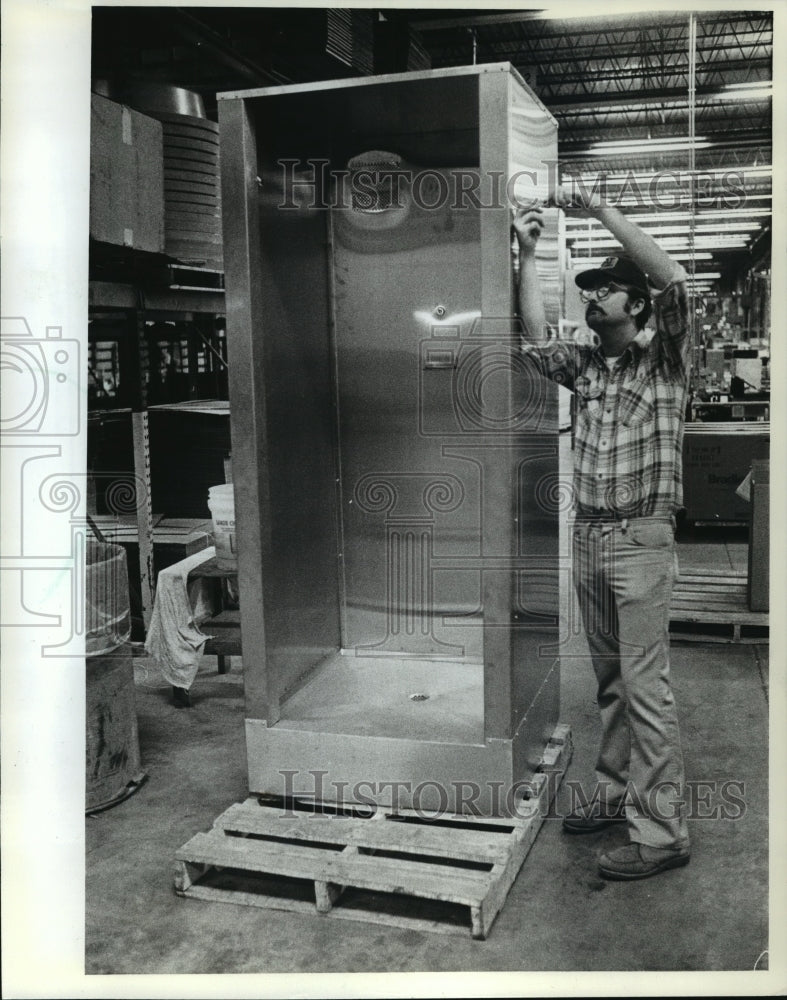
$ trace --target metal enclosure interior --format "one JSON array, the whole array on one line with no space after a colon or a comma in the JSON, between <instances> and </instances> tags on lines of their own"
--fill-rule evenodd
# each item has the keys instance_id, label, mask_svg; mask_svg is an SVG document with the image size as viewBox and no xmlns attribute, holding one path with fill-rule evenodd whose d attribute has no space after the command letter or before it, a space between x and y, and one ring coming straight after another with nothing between
<instances>
[{"instance_id":1,"label":"metal enclosure interior","mask_svg":"<svg viewBox=\"0 0 787 1000\"><path fill-rule=\"evenodd\" d=\"M522 361L515 327L510 194L547 198L558 154L556 123L508 63L256 90L219 95L231 410L250 791L442 808L505 812L505 791L532 772L559 716L557 392ZM556 321L560 286L558 213L550 211L538 261L548 307ZM396 181L374 169L397 163Z\"/></svg>"}]
</instances>

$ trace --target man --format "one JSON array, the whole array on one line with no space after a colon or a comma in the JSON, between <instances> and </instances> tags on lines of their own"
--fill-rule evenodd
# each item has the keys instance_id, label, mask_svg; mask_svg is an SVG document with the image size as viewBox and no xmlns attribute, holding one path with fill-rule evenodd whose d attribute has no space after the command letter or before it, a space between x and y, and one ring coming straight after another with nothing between
<instances>
[{"instance_id":1,"label":"man","mask_svg":"<svg viewBox=\"0 0 787 1000\"><path fill-rule=\"evenodd\" d=\"M676 513L682 505L682 440L687 391L689 345L685 272L645 233L597 196L573 204L562 189L555 195L558 206L597 218L624 248L576 278L596 344L584 346L568 341L544 341L545 319L534 254L543 223L540 208L518 210L513 221L520 249L519 310L528 335L523 349L542 375L560 382L576 394L573 551L573 578L597 680L602 736L596 767L598 786L589 803L563 818L566 833L591 833L615 823L628 823L629 844L600 855L600 875L613 879L639 879L689 863L689 840L682 802L684 780L679 731L669 672L669 605L676 568L674 538ZM655 332L644 328L653 308Z\"/></svg>"}]
</instances>

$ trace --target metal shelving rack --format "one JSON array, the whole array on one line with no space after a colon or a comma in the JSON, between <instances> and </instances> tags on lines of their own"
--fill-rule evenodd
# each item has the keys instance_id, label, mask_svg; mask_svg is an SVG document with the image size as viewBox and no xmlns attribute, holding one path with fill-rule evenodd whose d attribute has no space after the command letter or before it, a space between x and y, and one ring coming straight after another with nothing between
<instances>
[{"instance_id":1,"label":"metal shelving rack","mask_svg":"<svg viewBox=\"0 0 787 1000\"><path fill-rule=\"evenodd\" d=\"M224 295L222 289L153 287L117 281L91 280L89 287L89 317L93 322L107 316L119 322L125 334L123 357L125 367L121 374L123 410L129 413L133 445L133 473L136 485L135 503L140 569L140 592L144 625L149 624L155 590L154 551L154 531L150 463L149 419L148 411L152 361L147 323L153 322L184 322L196 315L202 317L224 317Z\"/></svg>"}]
</instances>

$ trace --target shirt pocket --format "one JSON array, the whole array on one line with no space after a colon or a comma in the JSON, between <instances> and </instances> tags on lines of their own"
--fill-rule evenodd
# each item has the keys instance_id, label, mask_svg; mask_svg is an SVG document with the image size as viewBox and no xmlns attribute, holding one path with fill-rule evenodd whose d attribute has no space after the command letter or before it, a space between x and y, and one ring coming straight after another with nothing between
<instances>
[{"instance_id":1,"label":"shirt pocket","mask_svg":"<svg viewBox=\"0 0 787 1000\"><path fill-rule=\"evenodd\" d=\"M618 422L622 427L632 429L641 428L653 420L655 413L655 398L652 385L640 378L620 389L618 404Z\"/></svg>"},{"instance_id":2,"label":"shirt pocket","mask_svg":"<svg viewBox=\"0 0 787 1000\"><path fill-rule=\"evenodd\" d=\"M582 398L578 399L577 412L575 418L575 433L581 440L593 440L599 431L603 414L603 399L598 397Z\"/></svg>"},{"instance_id":3,"label":"shirt pocket","mask_svg":"<svg viewBox=\"0 0 787 1000\"><path fill-rule=\"evenodd\" d=\"M575 384L575 404L577 408L578 424L592 425L601 420L603 414L604 398L603 386L590 380L585 374L577 378Z\"/></svg>"}]
</instances>

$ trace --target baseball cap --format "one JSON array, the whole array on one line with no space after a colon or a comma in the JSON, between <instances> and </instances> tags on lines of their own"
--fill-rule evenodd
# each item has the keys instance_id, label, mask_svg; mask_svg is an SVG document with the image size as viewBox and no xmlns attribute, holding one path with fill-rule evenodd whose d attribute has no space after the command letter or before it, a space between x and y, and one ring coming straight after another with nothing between
<instances>
[{"instance_id":1,"label":"baseball cap","mask_svg":"<svg viewBox=\"0 0 787 1000\"><path fill-rule=\"evenodd\" d=\"M623 255L606 257L599 268L584 271L577 275L575 279L576 285L583 290L589 288L600 279L612 280L622 284L631 285L648 293L648 285L647 276L630 257Z\"/></svg>"}]
</instances>

